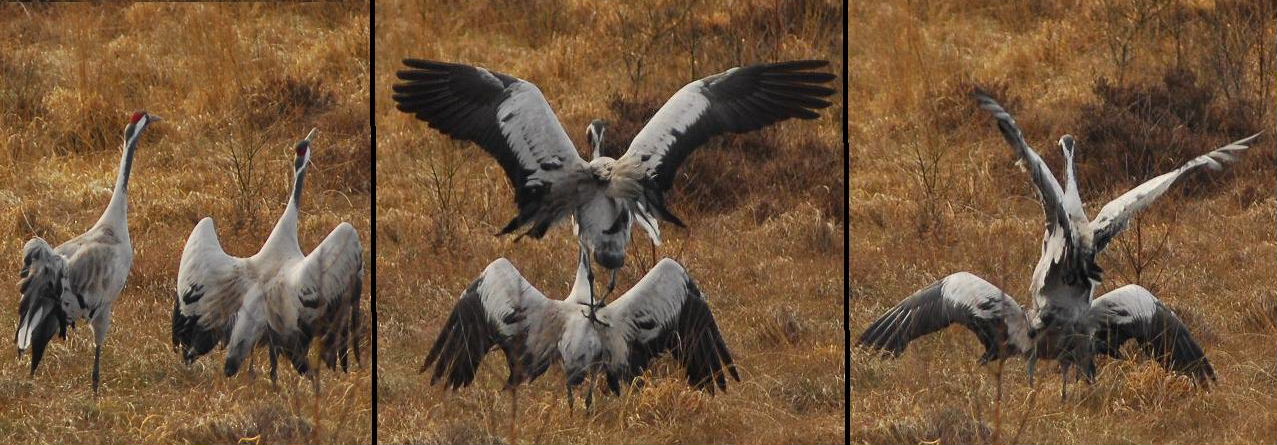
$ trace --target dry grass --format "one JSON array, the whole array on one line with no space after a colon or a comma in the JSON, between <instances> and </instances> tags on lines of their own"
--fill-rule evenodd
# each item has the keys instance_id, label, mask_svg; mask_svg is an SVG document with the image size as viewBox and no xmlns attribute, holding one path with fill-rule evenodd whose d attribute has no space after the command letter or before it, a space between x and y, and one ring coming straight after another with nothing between
<instances>
[{"instance_id":1,"label":"dry grass","mask_svg":"<svg viewBox=\"0 0 1277 445\"><path fill-rule=\"evenodd\" d=\"M319 397L288 368L281 370L281 389L273 390L266 376L223 378L223 352L214 352L188 368L170 347L170 319L178 262L184 241L200 217L215 217L223 245L233 255L250 256L260 246L284 206L291 179L291 145L314 125L321 130L303 204L302 245L313 248L338 222L347 221L369 234L371 145L368 118L368 5L90 5L0 4L0 186L0 269L16 282L22 243L36 234L57 244L88 229L105 207L116 175L122 130L130 111L144 108L166 119L148 129L137 153L130 190L130 227L136 255L130 278L118 302L103 358L102 397L94 399L89 382L93 353L89 330L83 325L70 332L68 341L54 340L35 379L28 378L28 361L8 355L0 370L0 443L287 443L310 442L368 443L371 435L371 365L346 374L323 372ZM243 158L244 182L233 179L231 155L254 152L256 158ZM16 326L16 310L0 311L0 326ZM264 371L265 353L259 353L256 367ZM10 302L16 308L18 295L13 289Z\"/></svg>"},{"instance_id":2,"label":"dry grass","mask_svg":"<svg viewBox=\"0 0 1277 445\"><path fill-rule=\"evenodd\" d=\"M1028 137L1058 172L1061 158L1053 141L1068 131L1079 136L1081 187L1090 212L1148 176L1149 166L1173 165L1262 128L1273 130L1274 12L1269 2L1179 2L1144 27L1131 25L1129 2L980 2L957 4L906 1L854 2L851 11L851 102L862 104L851 123L852 160L851 331L856 337L881 313L918 289L947 274L965 270L984 277L1027 304L1027 284L1040 250L1042 210L1028 181L987 116L966 95L973 83L992 88L1017 116ZM959 327L917 341L899 360L883 360L852 350L852 443L1208 443L1262 443L1277 435L1276 296L1272 290L1277 244L1274 239L1274 135L1269 133L1237 164L1222 172L1206 173L1171 192L1137 218L1138 224L1098 259L1108 272L1101 293L1135 281L1178 310L1198 338L1219 373L1219 386L1210 392L1194 390L1184 378L1170 376L1151 361L1103 361L1096 385L1073 385L1068 403L1059 401L1059 376L1053 363L1044 367L1036 400L1027 387L1023 359L1005 362L1002 404L996 404L996 366L978 367L979 342ZM1175 117L1133 107L1115 111L1121 92L1099 88L1100 83L1162 97ZM1168 86L1167 74L1178 66L1198 77L1195 85L1213 96L1206 107L1194 102L1207 99L1178 93L1197 89ZM1113 142L1142 131L1174 137L1155 147L1122 146ZM1211 25L1240 6L1259 8L1259 14L1223 31ZM1126 46L1128 55L1119 66L1110 49ZM1015 434L1026 411L1023 434Z\"/></svg>"},{"instance_id":3,"label":"dry grass","mask_svg":"<svg viewBox=\"0 0 1277 445\"><path fill-rule=\"evenodd\" d=\"M379 2L376 11L378 156L379 440L390 443L492 443L508 441L509 396L500 391L507 373L499 351L489 354L474 385L454 393L430 385L416 371L460 292L492 260L505 255L539 288L561 299L569 288L576 246L568 227L555 228L541 242L492 236L515 212L509 185L497 164L471 144L455 144L393 108L389 90L401 57L412 56L473 63L536 81L574 139L583 148L585 125L596 116L615 121L610 140L626 144L639 127L633 124L688 81L742 63L799 58L825 58L840 72L841 18L837 1L727 3L656 1L600 5L584 2ZM520 442L553 443L832 443L844 440L844 345L841 324L843 221L839 108L834 106L821 121L790 123L758 134L718 141L694 155L671 205L689 221L690 231L665 226L666 244L655 253L682 261L698 280L741 367L743 381L715 397L686 388L680 371L666 358L649 372L647 388L597 400L594 413L566 413L562 373L557 367L520 391ZM630 264L620 274L619 290L628 289L655 261L644 235L637 235Z\"/></svg>"}]
</instances>

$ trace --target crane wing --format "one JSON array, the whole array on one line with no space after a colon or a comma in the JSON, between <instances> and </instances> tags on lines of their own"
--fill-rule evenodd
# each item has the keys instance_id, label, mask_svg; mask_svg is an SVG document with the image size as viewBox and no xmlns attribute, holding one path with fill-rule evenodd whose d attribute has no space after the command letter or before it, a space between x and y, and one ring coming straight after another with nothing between
<instances>
[{"instance_id":1,"label":"crane wing","mask_svg":"<svg viewBox=\"0 0 1277 445\"><path fill-rule=\"evenodd\" d=\"M604 341L608 350L607 376L610 389L619 394L620 384L629 382L643 373L650 361L669 350L686 370L688 385L713 392L717 389L726 391L726 374L740 382L738 372L707 302L694 281L680 264L667 258L662 260L632 288L614 302L598 310L598 317L609 325Z\"/></svg>"},{"instance_id":2,"label":"crane wing","mask_svg":"<svg viewBox=\"0 0 1277 445\"><path fill-rule=\"evenodd\" d=\"M958 272L937 281L911 295L870 325L858 340L858 345L888 352L895 356L901 355L910 341L957 323L974 332L986 350L980 361L984 363L1028 350L1031 346L1027 333L1027 319L1021 306L999 288L971 273Z\"/></svg>"},{"instance_id":3,"label":"crane wing","mask_svg":"<svg viewBox=\"0 0 1277 445\"><path fill-rule=\"evenodd\" d=\"M402 62L409 68L396 73L401 82L393 86L395 100L400 111L413 115L439 131L454 138L474 142L497 160L511 182L519 212L499 233L506 234L532 224L526 233L539 239L550 226L568 216L586 197L578 195L578 184L591 178L586 166L540 90L532 83L504 74L469 65L405 58Z\"/></svg>"},{"instance_id":4,"label":"crane wing","mask_svg":"<svg viewBox=\"0 0 1277 445\"><path fill-rule=\"evenodd\" d=\"M983 91L977 89L973 94L982 109L990 113L997 121L997 125L1006 142L1013 148L1021 162L1028 164L1031 177L1039 193L1046 218L1048 226L1054 225L1065 229L1074 242L1078 239L1077 228L1073 226L1066 208L1064 192L1054 175L1044 161L1026 141L1013 116L994 99Z\"/></svg>"},{"instance_id":5,"label":"crane wing","mask_svg":"<svg viewBox=\"0 0 1277 445\"><path fill-rule=\"evenodd\" d=\"M829 65L826 60L804 60L737 67L687 84L672 96L656 113L632 141L625 155L617 162L622 165L638 165L640 180L644 183L642 198L646 203L645 207L661 218L680 226L682 222L665 207L663 194L672 187L678 169L691 152L712 137L724 133L743 133L759 129L790 118L815 119L821 116L813 110L829 107L831 102L821 99L834 94L835 90L819 85L835 79L834 74L810 71Z\"/></svg>"},{"instance_id":6,"label":"crane wing","mask_svg":"<svg viewBox=\"0 0 1277 445\"><path fill-rule=\"evenodd\" d=\"M1112 239L1125 230L1131 218L1138 212L1148 206L1159 197L1175 182L1186 173L1204 166L1217 170L1221 169L1224 162L1229 162L1235 159L1235 155L1249 148L1250 143L1260 135L1256 134L1236 141L1193 159L1176 169L1147 181L1132 189L1106 204L1091 223L1091 227L1094 232L1094 244L1097 253L1105 248Z\"/></svg>"},{"instance_id":7,"label":"crane wing","mask_svg":"<svg viewBox=\"0 0 1277 445\"><path fill-rule=\"evenodd\" d=\"M1206 384L1216 379L1212 366L1201 348L1193 338L1187 327L1176 315L1145 288L1131 284L1112 291L1092 301L1088 316L1096 328L1095 338L1096 352L1108 354L1115 358L1121 359L1120 348L1127 340L1135 339L1145 351L1168 370L1192 377L1199 383Z\"/></svg>"},{"instance_id":8,"label":"crane wing","mask_svg":"<svg viewBox=\"0 0 1277 445\"><path fill-rule=\"evenodd\" d=\"M432 385L445 378L445 387L456 389L473 383L477 369L487 352L498 345L505 354L510 371L507 388L540 376L559 357L557 345L562 333L566 314L563 302L548 299L523 278L508 260L500 258L491 263L483 272L461 295L430 350L419 372L425 372L434 364L434 368L430 381Z\"/></svg>"},{"instance_id":9,"label":"crane wing","mask_svg":"<svg viewBox=\"0 0 1277 445\"><path fill-rule=\"evenodd\" d=\"M245 259L228 256L220 246L212 218L204 218L194 228L183 250L179 266L172 322L172 342L189 364L219 344L228 341L238 313L251 292L258 293L246 275Z\"/></svg>"},{"instance_id":10,"label":"crane wing","mask_svg":"<svg viewBox=\"0 0 1277 445\"><path fill-rule=\"evenodd\" d=\"M23 266L20 272L19 288L22 295L19 310L19 323L15 338L19 353L28 349L32 349L31 374L35 373L48 343L54 336L59 334L65 339L68 320L63 308L63 299L66 288L65 271L65 259L54 251L43 239L36 237L27 242L23 250Z\"/></svg>"},{"instance_id":11,"label":"crane wing","mask_svg":"<svg viewBox=\"0 0 1277 445\"><path fill-rule=\"evenodd\" d=\"M297 287L302 309L300 313L301 322L308 326L304 331L321 338L322 356L329 367L334 369L339 358L345 370L349 348L354 345L358 360L359 322L361 317L360 298L362 293L363 267L363 252L358 233L350 223L342 222L299 265Z\"/></svg>"}]
</instances>

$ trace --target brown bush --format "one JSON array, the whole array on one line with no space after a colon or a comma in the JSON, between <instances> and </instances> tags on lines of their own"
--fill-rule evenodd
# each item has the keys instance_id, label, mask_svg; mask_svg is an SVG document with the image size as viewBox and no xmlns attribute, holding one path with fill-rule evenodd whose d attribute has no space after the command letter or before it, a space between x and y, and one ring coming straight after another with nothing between
<instances>
[{"instance_id":1,"label":"brown bush","mask_svg":"<svg viewBox=\"0 0 1277 445\"><path fill-rule=\"evenodd\" d=\"M1078 132L1079 144L1076 156L1084 200L1109 193L1113 187L1134 185L1178 167L1186 161L1232 141L1260 130L1259 110L1247 101L1240 99L1221 104L1213 87L1199 83L1192 72L1184 68L1173 68L1164 73L1159 84L1116 85L1104 76L1096 80L1093 91L1099 102L1085 104L1080 109ZM1192 175L1181 180L1183 193L1194 194L1219 181L1219 175Z\"/></svg>"}]
</instances>

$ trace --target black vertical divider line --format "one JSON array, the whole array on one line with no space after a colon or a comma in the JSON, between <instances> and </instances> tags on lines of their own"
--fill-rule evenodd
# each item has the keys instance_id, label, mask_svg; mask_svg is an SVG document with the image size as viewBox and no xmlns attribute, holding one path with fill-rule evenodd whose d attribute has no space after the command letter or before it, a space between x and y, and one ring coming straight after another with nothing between
<instances>
[{"instance_id":1,"label":"black vertical divider line","mask_svg":"<svg viewBox=\"0 0 1277 445\"><path fill-rule=\"evenodd\" d=\"M375 0L369 0L369 17L368 22L369 44L368 52L369 88L368 92L370 133L372 152L368 155L372 156L371 169L371 218L370 231L371 245L370 290L371 348L372 377L370 386L372 411L371 416L371 444L378 443L377 437L379 421L378 398L377 390L378 382L378 328L376 267L377 261L377 238L376 234L377 222L377 129L375 115L376 72L375 67L376 54L375 13Z\"/></svg>"},{"instance_id":2,"label":"black vertical divider line","mask_svg":"<svg viewBox=\"0 0 1277 445\"><path fill-rule=\"evenodd\" d=\"M849 91L847 87L849 82L849 29L850 23L848 15L849 1L842 1L843 22L842 71L843 76L842 83L843 98L842 123L844 174L843 194L844 216L844 321L843 325L844 337L844 443L850 443L850 407L851 389L850 370L851 364L850 303L850 245L851 241L850 220L850 205L849 194L851 170L849 133Z\"/></svg>"}]
</instances>

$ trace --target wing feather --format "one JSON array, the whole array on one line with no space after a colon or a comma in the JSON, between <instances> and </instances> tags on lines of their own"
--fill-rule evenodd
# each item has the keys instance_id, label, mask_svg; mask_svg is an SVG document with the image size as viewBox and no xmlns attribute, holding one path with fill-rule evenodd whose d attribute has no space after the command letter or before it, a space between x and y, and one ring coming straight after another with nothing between
<instances>
[{"instance_id":1,"label":"wing feather","mask_svg":"<svg viewBox=\"0 0 1277 445\"><path fill-rule=\"evenodd\" d=\"M726 133L741 133L756 130L790 118L814 119L820 116L814 110L832 105L825 99L836 91L820 85L836 79L833 74L809 71L827 66L828 61L808 60L737 67L687 84L671 97L656 113L632 141L626 154L617 162L622 165L638 165L640 176L646 185L643 198L648 206L659 217L678 225L684 224L664 206L664 193L672 187L678 169L690 153L713 136Z\"/></svg>"},{"instance_id":2,"label":"wing feather","mask_svg":"<svg viewBox=\"0 0 1277 445\"><path fill-rule=\"evenodd\" d=\"M533 380L544 372L559 357L557 343L563 329L564 314L563 303L548 299L523 278L508 260L500 258L489 265L484 271L463 293L450 314L419 371L424 373L434 366L430 381L432 385L443 379L446 388L455 389L471 384L484 357L491 348L499 345L505 354L510 371L507 387Z\"/></svg>"},{"instance_id":3,"label":"wing feather","mask_svg":"<svg viewBox=\"0 0 1277 445\"><path fill-rule=\"evenodd\" d=\"M31 372L34 376L49 341L58 334L65 338L68 321L67 316L62 307L66 284L63 277L65 272L65 259L57 253L41 238L34 238L26 243L23 250L23 266L20 272L19 288L22 295L19 310L19 323L15 337L16 345L20 353L28 349L32 350Z\"/></svg>"},{"instance_id":4,"label":"wing feather","mask_svg":"<svg viewBox=\"0 0 1277 445\"><path fill-rule=\"evenodd\" d=\"M1145 288L1132 284L1112 291L1092 301L1088 317L1096 325L1095 341L1096 351L1121 359L1120 348L1127 340L1135 339L1145 352L1159 362L1165 369L1192 377L1198 384L1207 385L1216 380L1213 367L1201 348L1193 338L1188 328L1175 314Z\"/></svg>"},{"instance_id":5,"label":"wing feather","mask_svg":"<svg viewBox=\"0 0 1277 445\"><path fill-rule=\"evenodd\" d=\"M990 113L996 119L999 130L1008 144L1014 149L1018 158L1029 166L1031 177L1042 200L1042 204L1048 225L1053 225L1064 228L1074 241L1078 240L1077 228L1073 226L1064 204L1064 192L1056 178L1039 154L1025 141L1022 131L1011 114L1007 111L994 99L982 90L977 89L973 94L982 109Z\"/></svg>"},{"instance_id":6,"label":"wing feather","mask_svg":"<svg viewBox=\"0 0 1277 445\"><path fill-rule=\"evenodd\" d=\"M296 286L301 304L300 321L311 335L321 339L321 355L328 366L335 369L338 360L346 368L349 349L360 342L358 322L361 314L360 301L364 271L362 245L357 231L350 223L342 222L299 264Z\"/></svg>"},{"instance_id":7,"label":"wing feather","mask_svg":"<svg viewBox=\"0 0 1277 445\"><path fill-rule=\"evenodd\" d=\"M574 195L579 192L576 184L588 179L586 165L539 89L534 84L505 74L467 65L406 58L403 62L409 69L396 73L401 82L393 86L398 109L428 123L430 127L454 138L474 142L498 161L514 188L519 213L500 233L510 233L529 225L533 226L525 233L540 238L550 226L568 216L585 197Z\"/></svg>"},{"instance_id":8,"label":"wing feather","mask_svg":"<svg viewBox=\"0 0 1277 445\"><path fill-rule=\"evenodd\" d=\"M867 328L858 341L858 345L887 352L895 356L902 354L910 341L957 323L971 330L986 348L981 363L1028 350L1031 346L1027 334L1027 321L1020 305L997 287L970 273L959 272L932 283L899 303Z\"/></svg>"},{"instance_id":9,"label":"wing feather","mask_svg":"<svg viewBox=\"0 0 1277 445\"><path fill-rule=\"evenodd\" d=\"M685 369L689 386L713 392L727 389L727 375L740 382L740 378L732 357L707 302L695 282L679 263L667 258L662 260L632 288L614 302L599 310L598 317L610 325L606 328L605 343L610 358L606 370L609 387L613 392L619 392L620 385L629 382L643 373L651 361L669 350Z\"/></svg>"},{"instance_id":10,"label":"wing feather","mask_svg":"<svg viewBox=\"0 0 1277 445\"><path fill-rule=\"evenodd\" d=\"M1131 218L1137 213L1147 207L1160 196L1181 177L1187 173L1203 166L1218 170L1222 168L1222 163L1234 161L1237 154L1249 148L1249 145L1261 134L1258 133L1236 141L1193 159L1176 169L1149 180L1130 190L1106 204L1091 223L1091 227L1094 232L1094 244L1097 253L1105 248L1113 238L1125 230Z\"/></svg>"},{"instance_id":11,"label":"wing feather","mask_svg":"<svg viewBox=\"0 0 1277 445\"><path fill-rule=\"evenodd\" d=\"M210 351L219 344L225 344L229 339L236 317L250 291L251 284L244 259L230 256L224 252L217 238L215 226L211 218L204 218L194 228L183 250L179 268L172 320L172 342L188 364Z\"/></svg>"}]
</instances>

